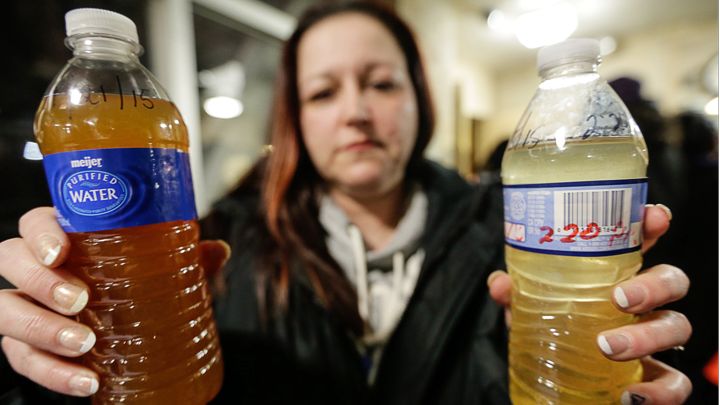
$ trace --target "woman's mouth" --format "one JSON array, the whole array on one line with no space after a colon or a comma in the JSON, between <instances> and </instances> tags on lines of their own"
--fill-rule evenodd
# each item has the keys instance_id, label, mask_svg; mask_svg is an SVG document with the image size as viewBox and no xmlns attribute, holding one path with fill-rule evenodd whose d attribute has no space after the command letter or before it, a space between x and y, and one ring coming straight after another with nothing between
<instances>
[{"instance_id":1,"label":"woman's mouth","mask_svg":"<svg viewBox=\"0 0 720 405\"><path fill-rule=\"evenodd\" d=\"M367 150L375 148L381 146L380 142L373 141L368 139L363 141L355 142L346 145L341 148L342 151L353 152L358 152Z\"/></svg>"}]
</instances>

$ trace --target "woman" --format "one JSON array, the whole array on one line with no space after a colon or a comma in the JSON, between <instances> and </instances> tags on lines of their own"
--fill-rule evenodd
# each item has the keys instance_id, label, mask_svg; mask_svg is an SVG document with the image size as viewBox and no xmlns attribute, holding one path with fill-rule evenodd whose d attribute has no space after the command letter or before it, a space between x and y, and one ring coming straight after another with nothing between
<instances>
[{"instance_id":1,"label":"woman","mask_svg":"<svg viewBox=\"0 0 720 405\"><path fill-rule=\"evenodd\" d=\"M234 252L216 280L216 315L222 338L226 370L224 387L216 401L232 403L335 403L420 404L508 403L505 325L500 304L508 304L509 278L503 273L489 273L502 264L501 206L498 185L472 187L455 174L421 158L432 132L433 114L418 50L409 29L391 12L366 2L316 8L305 14L286 45L279 75L271 152L229 196L218 202L203 223L204 237L226 240ZM20 224L21 239L3 242L3 252L21 252L1 255L0 274L18 285L19 291L0 293L0 305L14 305L22 292L60 313L69 313L53 301L50 288L66 276L46 270L61 265L69 247L49 208L26 213ZM604 333L616 361L642 357L649 381L629 387L624 400L680 404L691 390L686 376L645 356L686 342L691 328L681 314L658 312L635 325ZM53 324L40 331L23 331L7 322L0 322L4 353L19 373L53 390L72 395L87 395L93 387L93 373L61 358L80 354L60 347L54 340ZM669 266L658 266L621 285L629 312L641 313L685 295L688 286L683 272ZM648 208L645 231L648 248L668 227L669 218L661 207ZM227 257L222 243L204 242L203 259L208 270L217 269ZM35 326L41 330L45 314L24 300L25 313L38 313ZM19 277L23 263L38 270L33 278ZM64 300L76 312L81 305L71 305L83 300ZM83 327L65 319L65 326ZM633 343L621 351L623 341Z\"/></svg>"}]
</instances>

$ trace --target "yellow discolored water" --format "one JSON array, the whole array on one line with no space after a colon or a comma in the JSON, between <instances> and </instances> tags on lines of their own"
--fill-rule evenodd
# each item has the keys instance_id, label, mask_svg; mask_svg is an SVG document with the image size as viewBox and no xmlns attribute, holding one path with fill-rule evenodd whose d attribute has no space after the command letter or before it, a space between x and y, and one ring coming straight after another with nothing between
<instances>
[{"instance_id":1,"label":"yellow discolored water","mask_svg":"<svg viewBox=\"0 0 720 405\"><path fill-rule=\"evenodd\" d=\"M618 310L611 301L613 287L619 282L630 278L640 269L642 261L640 252L596 257L580 257L528 252L506 245L506 260L513 283L512 320L509 349L511 398L514 404L609 404L618 403L624 387L642 378L642 369L638 361L617 362L606 359L596 346L597 333L633 322L634 317ZM629 136L601 138L597 141L567 142L561 149L554 143L507 151L503 163L503 183L507 185L645 178L647 157L642 141Z\"/></svg>"}]
</instances>

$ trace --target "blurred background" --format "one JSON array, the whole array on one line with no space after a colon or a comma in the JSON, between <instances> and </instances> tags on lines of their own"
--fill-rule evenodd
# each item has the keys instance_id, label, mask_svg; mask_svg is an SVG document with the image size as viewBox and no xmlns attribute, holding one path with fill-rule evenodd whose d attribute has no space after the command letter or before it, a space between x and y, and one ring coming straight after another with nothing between
<instances>
[{"instance_id":1,"label":"blurred background","mask_svg":"<svg viewBox=\"0 0 720 405\"><path fill-rule=\"evenodd\" d=\"M572 37L600 38L604 56L600 71L627 104L645 135L651 157L649 202L667 204L674 212L672 229L646 257L646 264L669 263L685 269L693 282L688 298L671 306L687 314L694 326L694 335L683 352L673 351L659 355L689 375L695 384L691 404L717 403L717 365L718 317L718 2L714 0L386 0L416 31L428 68L438 116L436 132L427 156L457 170L470 180L497 172L503 147L538 84L535 63L536 48ZM64 13L76 7L99 7L119 12L135 20L145 52L141 59L157 76L181 110L190 130L192 162L197 204L201 215L234 185L266 147L273 83L282 42L291 32L300 13L315 0L61 0L36 2L12 0L3 3L5 21L1 29L5 62L1 64L3 89L0 93L0 173L7 186L0 198L0 239L16 236L18 218L31 207L51 204L39 155L33 152L32 118L48 84L71 55L64 45Z\"/></svg>"}]
</instances>

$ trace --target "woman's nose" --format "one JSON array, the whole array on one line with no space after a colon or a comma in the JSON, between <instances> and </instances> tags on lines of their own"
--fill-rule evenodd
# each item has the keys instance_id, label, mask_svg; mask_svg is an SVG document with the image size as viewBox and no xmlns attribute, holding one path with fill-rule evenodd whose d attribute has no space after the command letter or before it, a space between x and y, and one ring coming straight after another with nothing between
<instances>
[{"instance_id":1,"label":"woman's nose","mask_svg":"<svg viewBox=\"0 0 720 405\"><path fill-rule=\"evenodd\" d=\"M370 116L369 109L365 95L363 94L361 86L355 84L351 86L347 86L342 98L343 108L343 116L344 120L347 125L355 125L366 124L369 120Z\"/></svg>"}]
</instances>

